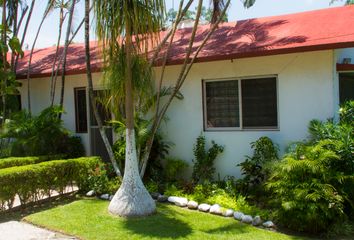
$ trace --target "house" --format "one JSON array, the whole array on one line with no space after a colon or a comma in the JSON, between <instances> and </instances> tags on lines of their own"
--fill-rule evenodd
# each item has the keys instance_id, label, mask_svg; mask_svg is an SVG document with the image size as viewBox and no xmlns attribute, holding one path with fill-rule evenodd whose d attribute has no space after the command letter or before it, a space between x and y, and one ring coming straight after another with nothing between
<instances>
[{"instance_id":1,"label":"house","mask_svg":"<svg viewBox=\"0 0 354 240\"><path fill-rule=\"evenodd\" d=\"M236 165L244 160L244 156L251 154L250 143L262 136L267 136L280 146L282 153L289 143L307 138L307 127L310 120L315 119L325 120L336 115L341 101L354 98L354 65L350 64L354 56L354 6L341 7L272 17L259 18L221 24L200 54L181 90L184 96L184 101L174 101L167 113L169 121L162 125L163 132L166 138L175 144L170 154L190 162L193 158L193 145L199 133L204 133L208 141L213 140L225 147L225 151L216 162L216 167L221 176L230 175L240 176L240 172ZM85 146L88 155L104 154L104 149L94 121L91 116L87 97L84 46L80 44L73 44L69 50L64 105L66 113L63 117L65 126L81 138ZM49 105L50 76L55 47L35 50L31 72L31 96L32 112L37 113ZM178 73L191 32L189 28L178 30L169 59L165 80L166 86ZM101 64L98 48L93 42L91 49L93 58L92 63L95 89L100 90ZM23 109L27 107L27 97L26 66L28 55L20 62L17 77L24 83L20 89ZM200 26L197 32L196 47L200 44L207 26ZM156 75L159 76L160 66L155 66ZM113 138L111 130L108 130L110 138Z\"/></svg>"}]
</instances>

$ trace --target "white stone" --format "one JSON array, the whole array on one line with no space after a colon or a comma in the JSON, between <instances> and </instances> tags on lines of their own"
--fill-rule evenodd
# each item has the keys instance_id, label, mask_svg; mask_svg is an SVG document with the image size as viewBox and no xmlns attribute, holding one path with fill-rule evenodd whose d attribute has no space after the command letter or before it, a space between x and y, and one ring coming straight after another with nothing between
<instances>
[{"instance_id":1,"label":"white stone","mask_svg":"<svg viewBox=\"0 0 354 240\"><path fill-rule=\"evenodd\" d=\"M172 196L168 197L168 202L172 203L176 203L174 202L180 197L175 196Z\"/></svg>"},{"instance_id":2,"label":"white stone","mask_svg":"<svg viewBox=\"0 0 354 240\"><path fill-rule=\"evenodd\" d=\"M223 216L228 217L232 217L234 213L235 212L231 209L227 209L227 210L223 212Z\"/></svg>"},{"instance_id":3,"label":"white stone","mask_svg":"<svg viewBox=\"0 0 354 240\"><path fill-rule=\"evenodd\" d=\"M110 196L109 194L103 194L99 197L104 200L109 200Z\"/></svg>"},{"instance_id":4,"label":"white stone","mask_svg":"<svg viewBox=\"0 0 354 240\"><path fill-rule=\"evenodd\" d=\"M275 228L275 224L271 221L267 221L263 223L263 226L267 228Z\"/></svg>"},{"instance_id":5,"label":"white stone","mask_svg":"<svg viewBox=\"0 0 354 240\"><path fill-rule=\"evenodd\" d=\"M243 223L252 223L253 219L252 216L248 215L244 215L241 220Z\"/></svg>"},{"instance_id":6,"label":"white stone","mask_svg":"<svg viewBox=\"0 0 354 240\"><path fill-rule=\"evenodd\" d=\"M218 215L222 215L222 211L220 205L216 204L215 204L211 206L209 212L212 214Z\"/></svg>"},{"instance_id":7,"label":"white stone","mask_svg":"<svg viewBox=\"0 0 354 240\"><path fill-rule=\"evenodd\" d=\"M189 201L187 205L188 208L191 209L197 209L198 207L198 203L194 201Z\"/></svg>"},{"instance_id":8,"label":"white stone","mask_svg":"<svg viewBox=\"0 0 354 240\"><path fill-rule=\"evenodd\" d=\"M205 204L201 204L198 206L198 210L204 212L208 212L211 206L208 204L203 203Z\"/></svg>"},{"instance_id":9,"label":"white stone","mask_svg":"<svg viewBox=\"0 0 354 240\"><path fill-rule=\"evenodd\" d=\"M181 198L177 198L174 203L176 203L174 204L180 207L186 207L188 203L188 199L180 197Z\"/></svg>"},{"instance_id":10,"label":"white stone","mask_svg":"<svg viewBox=\"0 0 354 240\"><path fill-rule=\"evenodd\" d=\"M256 216L253 218L252 225L254 226L258 226L262 224L262 220L261 220L260 216Z\"/></svg>"},{"instance_id":11,"label":"white stone","mask_svg":"<svg viewBox=\"0 0 354 240\"><path fill-rule=\"evenodd\" d=\"M235 213L234 211L234 218L237 220L241 221L243 216L245 215L241 212L236 211Z\"/></svg>"},{"instance_id":12,"label":"white stone","mask_svg":"<svg viewBox=\"0 0 354 240\"><path fill-rule=\"evenodd\" d=\"M85 196L89 197L93 197L95 195L95 191L93 190L91 190L85 194L87 195Z\"/></svg>"}]
</instances>

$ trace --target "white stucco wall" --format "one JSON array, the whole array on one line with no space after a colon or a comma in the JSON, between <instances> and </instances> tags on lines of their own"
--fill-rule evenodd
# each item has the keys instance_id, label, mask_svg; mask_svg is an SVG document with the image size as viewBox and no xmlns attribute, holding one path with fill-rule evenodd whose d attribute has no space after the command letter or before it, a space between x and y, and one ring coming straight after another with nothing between
<instances>
[{"instance_id":1,"label":"white stucco wall","mask_svg":"<svg viewBox=\"0 0 354 240\"><path fill-rule=\"evenodd\" d=\"M176 144L170 151L171 155L188 161L192 167L193 151L193 145L199 134L203 132L202 89L202 79L210 79L257 76L262 75L278 75L278 106L279 130L273 131L242 131L204 132L208 142L214 139L217 143L225 146L225 151L216 162L217 171L222 177L226 175L241 176L236 164L244 160L244 155L251 155L250 143L262 136L268 136L276 142L282 151L290 142L304 139L307 135L307 124L314 118L324 120L333 116L336 108L334 61L335 57L333 51L312 52L263 57L234 60L195 64L192 69L182 89L184 100L175 100L168 111L169 122L162 124L162 131L166 139ZM67 113L63 116L65 127L75 133L74 87L81 87L86 86L86 75L77 75L75 76L67 76L64 107ZM49 78L31 79L31 89L32 109L35 114L49 105ZM177 77L180 66L169 66L166 71L166 86ZM27 107L26 83L24 80L21 92L23 106ZM87 153L89 153L89 134L81 134ZM95 85L98 85L99 74L94 74ZM160 69L156 69L156 76L159 76Z\"/></svg>"}]
</instances>

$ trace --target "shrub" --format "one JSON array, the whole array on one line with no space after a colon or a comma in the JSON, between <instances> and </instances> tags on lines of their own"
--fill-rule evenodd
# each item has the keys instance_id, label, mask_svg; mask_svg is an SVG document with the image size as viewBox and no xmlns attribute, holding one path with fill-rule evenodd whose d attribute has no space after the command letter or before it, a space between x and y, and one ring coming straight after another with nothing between
<instances>
[{"instance_id":1,"label":"shrub","mask_svg":"<svg viewBox=\"0 0 354 240\"><path fill-rule=\"evenodd\" d=\"M276 164L267 185L273 194L273 202L276 207L276 215L279 221L284 225L292 229L309 232L318 232L325 231L331 225L342 219L345 215L343 211L343 198L331 183L340 181L335 171L330 168L333 162L338 162L339 158L334 151L326 149L328 142L322 141L313 146L299 145L297 150L287 155L280 163Z\"/></svg>"},{"instance_id":2,"label":"shrub","mask_svg":"<svg viewBox=\"0 0 354 240\"><path fill-rule=\"evenodd\" d=\"M343 123L351 125L354 123L354 100L350 101L348 101L344 103L341 107L340 112L340 119L341 123Z\"/></svg>"},{"instance_id":3,"label":"shrub","mask_svg":"<svg viewBox=\"0 0 354 240\"><path fill-rule=\"evenodd\" d=\"M22 166L26 165L35 164L51 160L62 159L63 157L63 155L54 155L52 156L47 156L27 157L12 157L1 159L0 160L0 169L18 166Z\"/></svg>"},{"instance_id":4,"label":"shrub","mask_svg":"<svg viewBox=\"0 0 354 240\"><path fill-rule=\"evenodd\" d=\"M79 139L70 137L69 133L63 126L63 122L58 116L63 113L63 109L57 105L43 110L38 116L33 116L28 112L24 110L14 114L11 116L11 120L7 121L4 125L0 138L11 139L10 144L10 152L11 156L31 156L48 155L65 154L76 157L84 155L83 147Z\"/></svg>"},{"instance_id":5,"label":"shrub","mask_svg":"<svg viewBox=\"0 0 354 240\"><path fill-rule=\"evenodd\" d=\"M108 174L107 173L106 167L103 163L99 163L94 169L91 169L87 178L83 180L82 185L80 191L85 192L92 190L98 195L105 194L109 193L108 194L112 195L117 191L121 184L121 179L118 177L109 178Z\"/></svg>"},{"instance_id":6,"label":"shrub","mask_svg":"<svg viewBox=\"0 0 354 240\"><path fill-rule=\"evenodd\" d=\"M175 158L167 158L165 161L165 166L163 170L164 172L165 180L168 182L174 182L178 180L178 177L184 169L188 167L188 165L185 161Z\"/></svg>"},{"instance_id":7,"label":"shrub","mask_svg":"<svg viewBox=\"0 0 354 240\"><path fill-rule=\"evenodd\" d=\"M251 147L253 150L253 157L247 156L245 161L237 165L241 167L241 171L244 178L237 180L236 184L238 191L247 196L258 198L263 195L263 189L262 185L266 179L268 174L267 164L278 159L278 149L273 143L271 139L267 137L261 137L256 141L251 143Z\"/></svg>"},{"instance_id":8,"label":"shrub","mask_svg":"<svg viewBox=\"0 0 354 240\"><path fill-rule=\"evenodd\" d=\"M29 165L0 169L0 209L4 210L6 205L8 208L12 208L13 201L16 195L18 194L21 204L37 201L41 196L46 195L50 196L52 190L55 190L62 194L66 187L75 183L79 186L79 189L88 177L91 171L96 168L100 161L98 157L89 157L85 158L82 158L66 160L56 160Z\"/></svg>"},{"instance_id":9,"label":"shrub","mask_svg":"<svg viewBox=\"0 0 354 240\"><path fill-rule=\"evenodd\" d=\"M212 147L206 150L206 143L205 136L201 135L197 138L193 151L195 158L192 163L194 163L192 176L194 183L202 183L205 181L212 181L214 176L215 172L214 162L219 154L223 152L224 147L219 145L212 141Z\"/></svg>"}]
</instances>

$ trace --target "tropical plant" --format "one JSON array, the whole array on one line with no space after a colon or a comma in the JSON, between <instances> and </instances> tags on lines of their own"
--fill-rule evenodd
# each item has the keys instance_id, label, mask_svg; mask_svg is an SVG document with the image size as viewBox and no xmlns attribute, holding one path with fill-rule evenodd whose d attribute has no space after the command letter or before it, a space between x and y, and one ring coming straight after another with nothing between
<instances>
[{"instance_id":1,"label":"tropical plant","mask_svg":"<svg viewBox=\"0 0 354 240\"><path fill-rule=\"evenodd\" d=\"M213 141L211 142L212 146L208 149L206 149L206 141L205 136L201 134L197 139L193 151L195 159L193 160L194 166L193 164L193 169L192 178L195 184L199 183L203 183L206 181L212 182L214 177L215 171L214 161L215 161L219 154L223 152L224 147L217 144Z\"/></svg>"},{"instance_id":2,"label":"tropical plant","mask_svg":"<svg viewBox=\"0 0 354 240\"><path fill-rule=\"evenodd\" d=\"M84 155L84 149L81 142L76 139L74 139L70 136L68 131L63 126L63 122L58 117L63 111L60 107L54 106L43 110L38 116L33 116L26 110L21 111L12 115L10 120L5 123L0 138L10 139L11 156L28 156L49 155L64 154L73 157L79 157Z\"/></svg>"},{"instance_id":3,"label":"tropical plant","mask_svg":"<svg viewBox=\"0 0 354 240\"><path fill-rule=\"evenodd\" d=\"M168 182L176 182L181 174L181 171L182 173L184 169L188 167L188 164L183 160L176 158L172 158L170 157L165 159L165 165L163 171L165 176L165 180Z\"/></svg>"},{"instance_id":4,"label":"tropical plant","mask_svg":"<svg viewBox=\"0 0 354 240\"><path fill-rule=\"evenodd\" d=\"M247 196L252 197L256 199L263 195L263 187L262 185L266 180L268 176L269 172L267 165L272 162L278 159L278 149L273 143L271 139L267 137L261 137L256 141L251 143L251 147L253 150L253 156L247 156L245 161L237 165L241 167L241 172L244 178L237 180L237 187L238 191Z\"/></svg>"},{"instance_id":5,"label":"tropical plant","mask_svg":"<svg viewBox=\"0 0 354 240\"><path fill-rule=\"evenodd\" d=\"M266 185L273 195L271 200L276 208L276 215L280 223L292 229L309 232L319 232L326 231L329 226L340 221L345 217L343 204L344 200L342 196L332 183L340 183L341 177L331 168L332 162L338 162L339 156L333 151L326 149L328 142L325 140L309 146L301 144L297 146L295 151L290 153L279 163L275 164L269 180Z\"/></svg>"}]
</instances>

